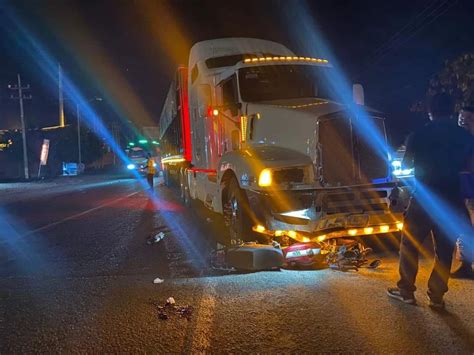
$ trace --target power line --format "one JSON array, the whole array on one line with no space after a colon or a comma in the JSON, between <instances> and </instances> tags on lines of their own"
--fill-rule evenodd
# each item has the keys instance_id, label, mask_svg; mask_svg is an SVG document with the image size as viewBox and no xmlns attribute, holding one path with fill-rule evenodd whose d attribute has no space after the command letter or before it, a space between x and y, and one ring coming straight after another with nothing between
<instances>
[{"instance_id":1,"label":"power line","mask_svg":"<svg viewBox=\"0 0 474 355\"><path fill-rule=\"evenodd\" d=\"M405 29L409 28L412 24L414 22L422 15L439 0L433 0L430 4L426 6L413 18L398 31L393 35L385 42L378 47L373 53L375 55L379 52L383 51L384 48L390 45L390 42L392 42L396 40L402 33Z\"/></svg>"},{"instance_id":2,"label":"power line","mask_svg":"<svg viewBox=\"0 0 474 355\"><path fill-rule=\"evenodd\" d=\"M407 42L427 26L432 23L441 16L449 10L453 5L457 3L457 0L455 0L446 7L442 9L450 0L446 0L434 9L423 18L418 27L413 29L411 33L407 33L405 38L400 38L393 43L383 52L378 55L372 62L374 64L378 63L382 59L386 56L393 50L400 47ZM425 20L429 20L426 23Z\"/></svg>"},{"instance_id":3,"label":"power line","mask_svg":"<svg viewBox=\"0 0 474 355\"><path fill-rule=\"evenodd\" d=\"M402 46L427 26L432 23L441 16L448 11L451 7L457 3L457 0L452 1L449 5L450 0L444 0L440 3L436 0L435 0L426 7L420 12L408 23L398 31L384 44L378 47L374 56L368 60L367 66L361 71L360 76L361 76L371 69L392 51ZM405 29L410 29L406 33L402 34ZM420 19L413 24L413 26L411 25L416 19ZM448 7L444 7L447 3Z\"/></svg>"}]
</instances>

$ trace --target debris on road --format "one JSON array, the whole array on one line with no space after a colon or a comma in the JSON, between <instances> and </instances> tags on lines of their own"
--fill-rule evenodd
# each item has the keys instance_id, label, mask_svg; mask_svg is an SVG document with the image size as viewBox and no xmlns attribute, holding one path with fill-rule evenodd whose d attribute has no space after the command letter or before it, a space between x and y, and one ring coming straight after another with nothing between
<instances>
[{"instance_id":1,"label":"debris on road","mask_svg":"<svg viewBox=\"0 0 474 355\"><path fill-rule=\"evenodd\" d=\"M369 263L367 256L372 250L371 248L367 248L357 241L351 240L343 240L343 245L332 244L331 249L327 257L327 262L330 268L335 270L346 271L353 270L358 271L358 269L363 267L370 268L376 268L381 265L381 261L377 259Z\"/></svg>"},{"instance_id":2,"label":"debris on road","mask_svg":"<svg viewBox=\"0 0 474 355\"><path fill-rule=\"evenodd\" d=\"M159 233L155 235L151 235L148 239L147 237L147 244L150 245L159 243L160 241L164 239L165 235L166 236L164 232L159 232Z\"/></svg>"},{"instance_id":3,"label":"debris on road","mask_svg":"<svg viewBox=\"0 0 474 355\"><path fill-rule=\"evenodd\" d=\"M164 280L158 277L154 279L153 282L155 284L163 283L164 281Z\"/></svg>"},{"instance_id":4,"label":"debris on road","mask_svg":"<svg viewBox=\"0 0 474 355\"><path fill-rule=\"evenodd\" d=\"M286 265L290 267L300 267L298 266L307 267L320 267L325 266L326 260L326 256L328 253L327 249L320 244L316 242L308 242L306 243L296 243L289 246L283 250Z\"/></svg>"},{"instance_id":5,"label":"debris on road","mask_svg":"<svg viewBox=\"0 0 474 355\"><path fill-rule=\"evenodd\" d=\"M180 318L184 318L190 321L192 316L193 310L192 306L188 305L181 306L176 304L174 297L169 297L164 305L157 304L153 302L151 302L156 308L158 313L157 315L159 320L168 320L173 315L179 316Z\"/></svg>"},{"instance_id":6,"label":"debris on road","mask_svg":"<svg viewBox=\"0 0 474 355\"><path fill-rule=\"evenodd\" d=\"M212 269L216 270L229 272L238 271L258 271L278 269L283 265L283 254L279 246L266 245L253 242L249 242L226 248L227 247L212 251L209 258L209 262Z\"/></svg>"},{"instance_id":7,"label":"debris on road","mask_svg":"<svg viewBox=\"0 0 474 355\"><path fill-rule=\"evenodd\" d=\"M230 273L235 272L252 272L278 269L282 267L287 268L328 268L344 271L353 270L358 271L360 267L374 269L381 265L380 259L369 261L366 256L373 250L352 239L339 239L325 242L314 242L296 243L282 247L277 241L271 241L271 244L259 244L255 242L241 243L230 247L222 247L212 251L209 255L208 261L210 266L213 270Z\"/></svg>"},{"instance_id":8,"label":"debris on road","mask_svg":"<svg viewBox=\"0 0 474 355\"><path fill-rule=\"evenodd\" d=\"M155 229L155 230L147 239L147 244L150 245L158 243L162 240L163 240L166 235L166 233L169 233L170 231L168 227L163 225Z\"/></svg>"}]
</instances>

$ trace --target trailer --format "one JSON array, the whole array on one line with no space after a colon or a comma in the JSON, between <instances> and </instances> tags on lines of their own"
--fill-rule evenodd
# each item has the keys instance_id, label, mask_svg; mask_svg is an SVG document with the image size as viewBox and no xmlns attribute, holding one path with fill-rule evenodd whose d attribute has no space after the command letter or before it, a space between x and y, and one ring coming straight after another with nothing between
<instances>
[{"instance_id":1,"label":"trailer","mask_svg":"<svg viewBox=\"0 0 474 355\"><path fill-rule=\"evenodd\" d=\"M265 40L245 38L226 38L197 42L191 49L188 66L178 68L166 98L160 120L160 139L165 182L178 184L183 202L188 205L191 200L199 200L210 210L223 215L229 229L230 243L267 238L288 238L300 242L321 241L326 239L350 236L381 235L400 231L403 226L403 216L409 197L406 191L397 187L391 176L388 152L376 152L355 127L358 119L350 108L338 101L329 82L332 65L324 58L299 57L283 45ZM377 111L363 106L364 114L378 131L379 136L386 140L384 117ZM356 85L354 99L359 105L363 103L361 87Z\"/></svg>"}]
</instances>

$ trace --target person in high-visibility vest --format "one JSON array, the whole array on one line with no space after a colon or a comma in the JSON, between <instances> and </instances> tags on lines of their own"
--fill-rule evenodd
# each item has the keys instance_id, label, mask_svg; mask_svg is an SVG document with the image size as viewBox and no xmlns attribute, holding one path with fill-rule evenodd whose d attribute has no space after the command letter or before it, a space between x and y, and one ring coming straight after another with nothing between
<instances>
[{"instance_id":1,"label":"person in high-visibility vest","mask_svg":"<svg viewBox=\"0 0 474 355\"><path fill-rule=\"evenodd\" d=\"M156 172L156 164L154 160L151 156L152 155L148 155L147 170L147 180L149 185L152 190L154 186L154 176Z\"/></svg>"}]
</instances>

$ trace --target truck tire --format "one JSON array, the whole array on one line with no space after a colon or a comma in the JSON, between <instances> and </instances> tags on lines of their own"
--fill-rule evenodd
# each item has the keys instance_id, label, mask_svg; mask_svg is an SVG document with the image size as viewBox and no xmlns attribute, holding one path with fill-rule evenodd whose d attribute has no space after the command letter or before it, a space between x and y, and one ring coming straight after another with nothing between
<instances>
[{"instance_id":1,"label":"truck tire","mask_svg":"<svg viewBox=\"0 0 474 355\"><path fill-rule=\"evenodd\" d=\"M188 207L190 206L192 201L191 198L189 191L188 181L187 176L187 170L184 168L180 170L179 179L180 177L180 198L183 204Z\"/></svg>"},{"instance_id":2,"label":"truck tire","mask_svg":"<svg viewBox=\"0 0 474 355\"><path fill-rule=\"evenodd\" d=\"M235 244L241 241L245 241L245 242L258 240L256 234L252 229L252 221L250 208L247 197L244 192L240 187L235 177L232 177L229 182L226 191L227 191L224 209L224 215L227 226L229 230L230 240L230 244Z\"/></svg>"},{"instance_id":3,"label":"truck tire","mask_svg":"<svg viewBox=\"0 0 474 355\"><path fill-rule=\"evenodd\" d=\"M170 174L168 168L164 168L163 171L163 175L164 185L167 187L171 187L171 185Z\"/></svg>"}]
</instances>

